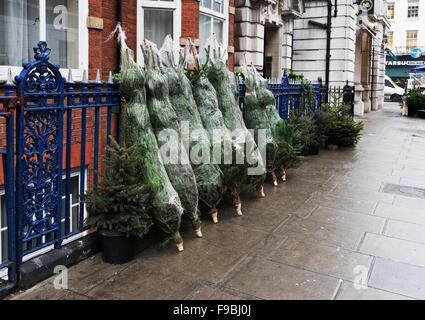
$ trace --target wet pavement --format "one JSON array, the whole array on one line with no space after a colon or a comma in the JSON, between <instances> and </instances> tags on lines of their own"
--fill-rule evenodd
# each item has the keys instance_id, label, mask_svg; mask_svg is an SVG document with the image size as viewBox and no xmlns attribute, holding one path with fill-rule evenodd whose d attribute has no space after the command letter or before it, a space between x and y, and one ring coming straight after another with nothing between
<instances>
[{"instance_id":1,"label":"wet pavement","mask_svg":"<svg viewBox=\"0 0 425 320\"><path fill-rule=\"evenodd\" d=\"M364 117L365 128L362 139L356 148L333 151L323 150L295 169L289 171L288 181L274 188L270 182L265 185L266 198L251 199L245 194L242 201L243 216L237 217L229 204L219 209L219 224L214 225L205 216L203 226L203 239L196 239L188 226L184 226L185 251L179 254L173 244L161 250L151 246L141 251L132 262L122 265L104 264L98 254L68 269L68 290L54 289L52 277L23 293L15 293L12 299L281 299L425 299L425 120L402 117L399 104L387 103L383 111L373 112Z\"/></svg>"}]
</instances>

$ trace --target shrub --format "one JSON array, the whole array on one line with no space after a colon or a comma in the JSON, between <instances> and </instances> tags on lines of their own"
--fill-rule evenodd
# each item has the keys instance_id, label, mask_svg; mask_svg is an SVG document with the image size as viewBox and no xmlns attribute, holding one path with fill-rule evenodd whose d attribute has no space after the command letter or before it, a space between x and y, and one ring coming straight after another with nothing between
<instances>
[{"instance_id":1,"label":"shrub","mask_svg":"<svg viewBox=\"0 0 425 320\"><path fill-rule=\"evenodd\" d=\"M314 140L313 144L316 146L320 147L324 147L328 138L331 121L330 114L327 112L320 110L318 110L313 113L312 118L314 124L313 133L313 140Z\"/></svg>"},{"instance_id":2,"label":"shrub","mask_svg":"<svg viewBox=\"0 0 425 320\"><path fill-rule=\"evenodd\" d=\"M288 120L291 127L294 133L293 138L293 144L299 146L299 149L302 155L308 155L309 150L311 145L315 143L313 133L315 129L314 127L314 123L311 118L303 114L297 113L293 113Z\"/></svg>"},{"instance_id":3,"label":"shrub","mask_svg":"<svg viewBox=\"0 0 425 320\"><path fill-rule=\"evenodd\" d=\"M415 88L416 89L410 89L407 94L406 97L406 102L408 106L408 115L411 116L416 115L418 110L425 109L425 96L420 90Z\"/></svg>"},{"instance_id":4,"label":"shrub","mask_svg":"<svg viewBox=\"0 0 425 320\"><path fill-rule=\"evenodd\" d=\"M360 137L360 133L363 128L363 123L354 121L352 117L348 114L352 107L348 104L341 103L338 101L333 102L335 103L329 104L324 104L324 108L326 112L328 112L330 119L330 124L328 134L328 138L326 142L329 146L329 144L337 145L341 147L346 147L353 146L358 143Z\"/></svg>"},{"instance_id":5,"label":"shrub","mask_svg":"<svg viewBox=\"0 0 425 320\"><path fill-rule=\"evenodd\" d=\"M111 156L108 162L108 175L102 175L102 179L96 188L88 192L82 197L87 207L89 215L85 222L89 227L113 231L125 234L127 237L134 236L141 238L148 232L152 224L152 220L150 215L151 205L151 193L153 188L144 184L142 176L143 172L138 164L143 155L138 152L139 150L133 147L126 149L120 146L115 140L111 139L113 147L108 147L107 150Z\"/></svg>"}]
</instances>

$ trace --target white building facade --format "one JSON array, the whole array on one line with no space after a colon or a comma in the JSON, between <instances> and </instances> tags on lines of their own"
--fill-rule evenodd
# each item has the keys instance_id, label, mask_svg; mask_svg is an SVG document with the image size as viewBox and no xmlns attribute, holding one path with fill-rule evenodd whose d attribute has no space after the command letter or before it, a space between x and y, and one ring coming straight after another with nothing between
<instances>
[{"instance_id":1,"label":"white building facade","mask_svg":"<svg viewBox=\"0 0 425 320\"><path fill-rule=\"evenodd\" d=\"M416 66L425 64L425 0L387 0L387 17L391 25L387 37L387 48L392 51L397 58L396 60L389 56L387 56L386 66L388 75L395 81L402 85L405 79L409 78L409 72ZM412 50L419 51L421 54L412 54Z\"/></svg>"},{"instance_id":2,"label":"white building facade","mask_svg":"<svg viewBox=\"0 0 425 320\"><path fill-rule=\"evenodd\" d=\"M305 0L305 11L301 17L294 21L293 39L292 72L301 73L309 79L314 81L320 77L331 86L342 86L347 83L355 86L355 114L361 115L372 110L377 110L383 107L384 97L383 93L385 70L385 35L389 28L386 1L382 0L363 0L356 2L352 0ZM327 41L329 32L330 42ZM330 25L330 32L326 26Z\"/></svg>"},{"instance_id":3,"label":"white building facade","mask_svg":"<svg viewBox=\"0 0 425 320\"><path fill-rule=\"evenodd\" d=\"M253 65L262 71L263 75L267 78L279 79L282 75L284 69L291 69L292 59L292 49L294 20L298 19L304 13L304 0L235 0L235 33L234 37L235 47L235 68L241 67L245 62L249 65Z\"/></svg>"}]
</instances>

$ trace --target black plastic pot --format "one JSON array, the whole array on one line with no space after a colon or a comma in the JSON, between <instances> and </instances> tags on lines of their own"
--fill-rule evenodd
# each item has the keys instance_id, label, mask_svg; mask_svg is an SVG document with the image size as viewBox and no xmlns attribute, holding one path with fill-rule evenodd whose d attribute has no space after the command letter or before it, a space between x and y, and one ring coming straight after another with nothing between
<instances>
[{"instance_id":1,"label":"black plastic pot","mask_svg":"<svg viewBox=\"0 0 425 320\"><path fill-rule=\"evenodd\" d=\"M101 241L102 251L102 257L103 261L108 263L115 264L122 264L130 261L134 258L135 244L135 239L132 237L127 237L121 233L110 231L98 231L99 236Z\"/></svg>"},{"instance_id":2,"label":"black plastic pot","mask_svg":"<svg viewBox=\"0 0 425 320\"><path fill-rule=\"evenodd\" d=\"M312 155L318 155L319 153L320 148L319 146L315 147L311 147L311 145L309 149L309 154Z\"/></svg>"}]
</instances>

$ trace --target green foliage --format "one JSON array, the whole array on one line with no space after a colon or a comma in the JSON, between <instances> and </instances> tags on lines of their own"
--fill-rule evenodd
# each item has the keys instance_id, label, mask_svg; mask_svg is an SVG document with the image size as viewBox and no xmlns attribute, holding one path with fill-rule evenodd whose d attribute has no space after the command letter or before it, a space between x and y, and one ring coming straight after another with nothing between
<instances>
[{"instance_id":1,"label":"green foliage","mask_svg":"<svg viewBox=\"0 0 425 320\"><path fill-rule=\"evenodd\" d=\"M353 146L358 143L361 133L360 133L363 128L363 123L354 121L352 117L348 114L352 107L348 104L341 103L337 100L333 100L335 101L330 104L324 104L323 107L329 115L330 119L330 124L328 134L327 144L337 145L341 147L346 147Z\"/></svg>"},{"instance_id":2,"label":"green foliage","mask_svg":"<svg viewBox=\"0 0 425 320\"><path fill-rule=\"evenodd\" d=\"M302 92L301 107L301 111L310 114L314 111L316 103L316 96L314 92L314 88L312 84L309 80L302 78L301 81Z\"/></svg>"},{"instance_id":3,"label":"green foliage","mask_svg":"<svg viewBox=\"0 0 425 320\"><path fill-rule=\"evenodd\" d=\"M281 119L276 125L274 131L274 135L276 139L278 149L277 158L277 162L286 169L294 166L303 158L300 154L300 145L293 143L299 139L299 138L291 125L285 120Z\"/></svg>"},{"instance_id":4,"label":"green foliage","mask_svg":"<svg viewBox=\"0 0 425 320\"><path fill-rule=\"evenodd\" d=\"M313 120L314 127L312 131L313 132L312 145L314 147L324 147L326 144L327 138L328 140L329 129L331 122L330 114L327 112L320 110L318 110L313 113L312 118L312 122Z\"/></svg>"},{"instance_id":5,"label":"green foliage","mask_svg":"<svg viewBox=\"0 0 425 320\"><path fill-rule=\"evenodd\" d=\"M290 72L288 76L289 79L294 80L299 80L299 81L303 79L304 79L304 75L302 74L298 74L291 72Z\"/></svg>"},{"instance_id":6,"label":"green foliage","mask_svg":"<svg viewBox=\"0 0 425 320\"><path fill-rule=\"evenodd\" d=\"M313 133L315 129L314 127L314 123L311 118L303 114L297 113L293 113L288 120L291 127L294 132L293 141L294 145L298 145L300 149L301 155L307 155L310 147L312 145L314 137Z\"/></svg>"},{"instance_id":7,"label":"green foliage","mask_svg":"<svg viewBox=\"0 0 425 320\"><path fill-rule=\"evenodd\" d=\"M418 110L422 110L425 109L425 96L421 91L421 90L415 88L408 90L406 97L406 102L408 106L408 115L411 116L416 115Z\"/></svg>"},{"instance_id":8,"label":"green foliage","mask_svg":"<svg viewBox=\"0 0 425 320\"><path fill-rule=\"evenodd\" d=\"M117 84L118 83L120 82L121 77L120 73L115 73L112 78L113 83Z\"/></svg>"},{"instance_id":9,"label":"green foliage","mask_svg":"<svg viewBox=\"0 0 425 320\"><path fill-rule=\"evenodd\" d=\"M106 147L110 154L110 158L107 163L108 163L107 175L101 175L102 179L96 188L88 192L82 197L87 207L89 215L85 222L89 227L119 232L125 234L127 237L134 236L141 238L147 234L152 224L152 220L150 215L152 194L155 190L154 186L144 184L143 172L140 164L142 155L137 148L133 147L126 149L122 147L111 137L112 147Z\"/></svg>"}]
</instances>

